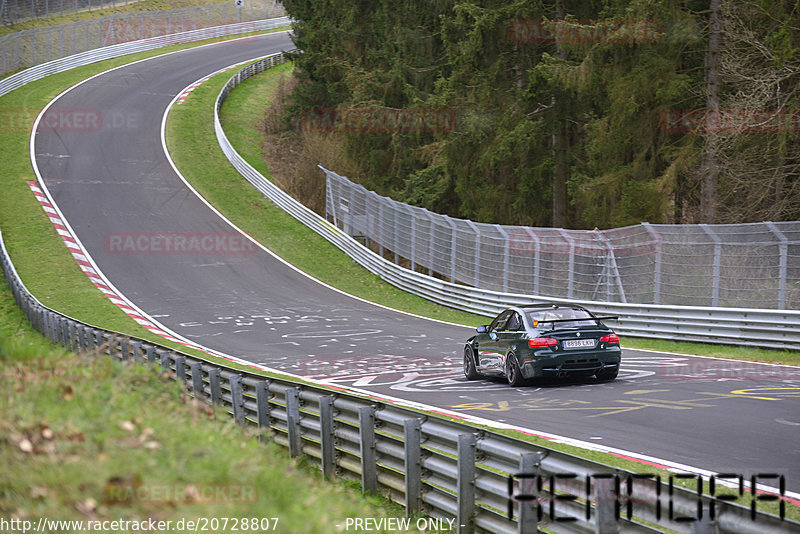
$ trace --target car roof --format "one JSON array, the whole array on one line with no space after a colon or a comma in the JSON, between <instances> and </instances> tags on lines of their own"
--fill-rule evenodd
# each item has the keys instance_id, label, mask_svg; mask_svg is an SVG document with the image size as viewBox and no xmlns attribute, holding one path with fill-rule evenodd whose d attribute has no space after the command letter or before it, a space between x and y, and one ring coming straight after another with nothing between
<instances>
[{"instance_id":1,"label":"car roof","mask_svg":"<svg viewBox=\"0 0 800 534\"><path fill-rule=\"evenodd\" d=\"M582 306L573 304L565 305L561 305L553 303L537 303L535 304L522 305L515 307L524 310L535 310L558 309L577 309L581 310L588 311L587 309Z\"/></svg>"}]
</instances>

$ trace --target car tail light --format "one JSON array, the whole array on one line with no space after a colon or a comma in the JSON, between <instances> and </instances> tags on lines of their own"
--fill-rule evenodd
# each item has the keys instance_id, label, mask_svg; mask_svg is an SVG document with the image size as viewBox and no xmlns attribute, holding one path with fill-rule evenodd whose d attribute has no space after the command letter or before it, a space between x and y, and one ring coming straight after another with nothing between
<instances>
[{"instance_id":1,"label":"car tail light","mask_svg":"<svg viewBox=\"0 0 800 534\"><path fill-rule=\"evenodd\" d=\"M543 348L557 345L558 341L553 338L536 338L529 340L528 344L530 348Z\"/></svg>"},{"instance_id":2,"label":"car tail light","mask_svg":"<svg viewBox=\"0 0 800 534\"><path fill-rule=\"evenodd\" d=\"M617 334L611 334L605 335L600 338L600 342L602 343L613 344L619 344L619 339Z\"/></svg>"}]
</instances>

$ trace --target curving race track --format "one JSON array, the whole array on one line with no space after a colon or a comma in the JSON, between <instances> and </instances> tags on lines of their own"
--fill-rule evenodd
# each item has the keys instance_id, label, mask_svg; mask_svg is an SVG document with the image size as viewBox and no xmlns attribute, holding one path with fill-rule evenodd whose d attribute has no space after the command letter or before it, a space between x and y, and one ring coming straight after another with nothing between
<instances>
[{"instance_id":1,"label":"curving race track","mask_svg":"<svg viewBox=\"0 0 800 534\"><path fill-rule=\"evenodd\" d=\"M515 390L497 381L466 382L461 373L461 350L470 329L410 316L355 299L315 282L261 249L238 251L223 247L202 254L170 253L149 249L123 250L115 245L129 236L211 236L234 240L235 230L191 191L172 168L161 146L161 121L168 104L190 83L220 68L292 47L286 32L238 40L162 56L104 73L68 91L53 104L51 111L95 110L103 120L86 128L52 128L41 122L33 143L40 180L100 270L131 301L170 330L203 346L276 369L405 399L542 432L553 433L715 472L784 474L789 490L800 491L800 372L797 368L748 364L626 349L620 379L611 383L541 383Z\"/></svg>"}]
</instances>

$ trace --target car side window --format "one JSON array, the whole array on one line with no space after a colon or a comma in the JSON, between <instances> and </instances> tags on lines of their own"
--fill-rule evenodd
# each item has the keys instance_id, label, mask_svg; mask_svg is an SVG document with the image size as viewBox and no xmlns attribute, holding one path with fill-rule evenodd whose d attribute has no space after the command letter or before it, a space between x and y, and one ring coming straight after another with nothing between
<instances>
[{"instance_id":1,"label":"car side window","mask_svg":"<svg viewBox=\"0 0 800 534\"><path fill-rule=\"evenodd\" d=\"M519 315L515 311L510 318L504 330L511 331L517 331L522 329L522 322Z\"/></svg>"},{"instance_id":2,"label":"car side window","mask_svg":"<svg viewBox=\"0 0 800 534\"><path fill-rule=\"evenodd\" d=\"M490 325L488 331L499 331L504 330L505 325L507 322L509 317L513 312L511 309L501 313Z\"/></svg>"}]
</instances>

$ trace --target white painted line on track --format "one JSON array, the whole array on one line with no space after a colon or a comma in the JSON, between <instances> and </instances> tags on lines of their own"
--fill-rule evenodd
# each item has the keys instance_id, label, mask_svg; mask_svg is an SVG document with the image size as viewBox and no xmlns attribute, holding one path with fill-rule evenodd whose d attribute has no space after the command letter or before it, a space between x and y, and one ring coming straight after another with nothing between
<instances>
[{"instance_id":1,"label":"white painted line on track","mask_svg":"<svg viewBox=\"0 0 800 534\"><path fill-rule=\"evenodd\" d=\"M423 410L471 423L498 429L512 430L524 435L535 436L551 441L606 453L669 470L700 475L706 478L716 475L714 472L675 462L616 448L516 426L447 410L432 406L356 388L333 387L318 381L260 365L216 351L195 343L170 330L139 308L119 291L114 286L97 266L66 220L47 189L36 162L35 145L36 131L44 114L57 100L73 89L98 76L133 64L184 51L180 50L130 63L101 72L70 87L51 100L38 116L34 124L30 144L31 161L38 182L28 182L31 188L48 214L53 210L57 214L50 217L73 256L82 255L75 260L86 270L91 268L90 280L100 289L111 298L111 294L122 302L116 304L138 322L160 336L186 345L235 363L256 369L266 371L301 380L319 387L353 393L398 406ZM317 279L285 261L237 227L217 210L192 187L177 169L166 148L165 135L166 118L170 109L190 84L173 99L163 114L161 136L162 146L170 164L187 187L217 215L234 229L279 261L306 277L332 290L368 304L412 316L460 327L465 326L434 319L430 319L370 302L335 288ZM780 489L759 485L757 490L772 494L778 494ZM783 494L800 506L800 493L788 492ZM212 46L216 43L201 46Z\"/></svg>"}]
</instances>

